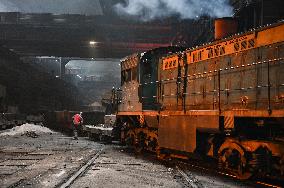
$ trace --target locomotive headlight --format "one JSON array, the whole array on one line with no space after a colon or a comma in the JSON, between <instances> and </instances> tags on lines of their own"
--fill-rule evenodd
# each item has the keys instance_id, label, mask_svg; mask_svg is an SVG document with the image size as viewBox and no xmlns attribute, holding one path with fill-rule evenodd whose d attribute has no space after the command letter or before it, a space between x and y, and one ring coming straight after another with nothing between
<instances>
[{"instance_id":1,"label":"locomotive headlight","mask_svg":"<svg viewBox=\"0 0 284 188\"><path fill-rule=\"evenodd\" d=\"M92 47L93 47L99 42L93 41L89 41L89 45Z\"/></svg>"}]
</instances>

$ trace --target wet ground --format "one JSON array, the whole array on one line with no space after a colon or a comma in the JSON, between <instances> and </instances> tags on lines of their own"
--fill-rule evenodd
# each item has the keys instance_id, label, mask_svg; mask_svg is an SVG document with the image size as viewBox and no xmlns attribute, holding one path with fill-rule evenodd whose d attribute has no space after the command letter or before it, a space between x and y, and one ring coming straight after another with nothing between
<instances>
[{"instance_id":1,"label":"wet ground","mask_svg":"<svg viewBox=\"0 0 284 188\"><path fill-rule=\"evenodd\" d=\"M73 140L72 138L56 132L34 133L29 132L29 134L25 133L10 135L0 135L0 187L59 187L65 184L70 178L74 178L69 187L77 188L96 187L189 187L193 184L188 184L175 168L155 159L153 154L137 155L130 150L117 144L113 144L105 145L101 143L94 142L82 137L77 140ZM193 171L188 173L188 178L198 182L195 187L246 187L246 186L236 182L220 178L209 174ZM74 177L74 174L84 167L86 168L79 177ZM94 159L89 165L85 166L92 158ZM102 152L94 158L99 151Z\"/></svg>"}]
</instances>

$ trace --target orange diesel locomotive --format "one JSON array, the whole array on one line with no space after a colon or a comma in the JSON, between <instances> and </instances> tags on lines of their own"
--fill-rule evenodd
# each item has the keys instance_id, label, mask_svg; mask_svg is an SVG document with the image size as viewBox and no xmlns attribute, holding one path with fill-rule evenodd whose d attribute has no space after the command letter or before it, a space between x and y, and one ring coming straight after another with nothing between
<instances>
[{"instance_id":1,"label":"orange diesel locomotive","mask_svg":"<svg viewBox=\"0 0 284 188\"><path fill-rule=\"evenodd\" d=\"M218 40L214 42L191 49L184 49L176 47L160 48L151 50L141 54L134 54L121 61L122 88L122 100L118 107L117 120L121 141L133 146L137 151L148 150L156 152L159 157L175 157L186 158L194 153L199 155L210 156L217 159L220 165L229 170L241 179L246 179L259 172L271 175L284 176L284 170L284 26L283 22Z\"/></svg>"}]
</instances>

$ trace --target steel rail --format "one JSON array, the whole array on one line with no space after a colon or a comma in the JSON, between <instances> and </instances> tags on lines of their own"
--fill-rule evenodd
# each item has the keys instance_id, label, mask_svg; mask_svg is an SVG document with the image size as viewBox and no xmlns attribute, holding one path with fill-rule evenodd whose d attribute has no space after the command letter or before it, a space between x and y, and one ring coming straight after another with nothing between
<instances>
[{"instance_id":1,"label":"steel rail","mask_svg":"<svg viewBox=\"0 0 284 188\"><path fill-rule=\"evenodd\" d=\"M203 171L212 172L218 174L222 176L227 177L234 179L239 180L236 175L231 174L228 172L220 171L220 169L213 170L209 168L199 165L195 164L192 164L188 162L181 162L182 164L187 165L196 169L205 170ZM278 185L274 185L270 183L257 180L255 181L251 180L253 181L244 181L244 183L253 184L255 186L260 185L264 187L280 188L283 186Z\"/></svg>"},{"instance_id":2,"label":"steel rail","mask_svg":"<svg viewBox=\"0 0 284 188\"><path fill-rule=\"evenodd\" d=\"M181 174L181 175L186 182L191 186L189 187L195 188L197 188L204 187L199 185L196 183L198 182L197 179L192 176L193 177L190 177L182 170L181 169L177 164L176 167L175 167L179 174Z\"/></svg>"},{"instance_id":3,"label":"steel rail","mask_svg":"<svg viewBox=\"0 0 284 188\"><path fill-rule=\"evenodd\" d=\"M71 184L82 174L90 167L103 151L105 148L106 147L102 147L99 152L97 152L95 156L92 158L83 166L74 174L64 183L59 187L61 188L65 188L70 187Z\"/></svg>"}]
</instances>

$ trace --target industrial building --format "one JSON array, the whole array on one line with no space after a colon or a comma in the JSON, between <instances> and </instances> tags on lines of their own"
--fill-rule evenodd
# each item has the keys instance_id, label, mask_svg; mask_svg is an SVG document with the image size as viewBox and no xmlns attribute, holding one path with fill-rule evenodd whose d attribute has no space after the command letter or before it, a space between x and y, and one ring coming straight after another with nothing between
<instances>
[{"instance_id":1,"label":"industrial building","mask_svg":"<svg viewBox=\"0 0 284 188\"><path fill-rule=\"evenodd\" d=\"M43 1L28 0L24 3L19 0L0 0L0 187L206 187L279 187L283 186L284 164L284 106L283 73L284 0L221 0L217 1L203 0L180 0L176 2L168 0L145 1L141 0L67 0ZM82 112L83 121L78 128L74 127L73 116ZM78 129L80 140L73 140L74 129Z\"/></svg>"}]
</instances>

